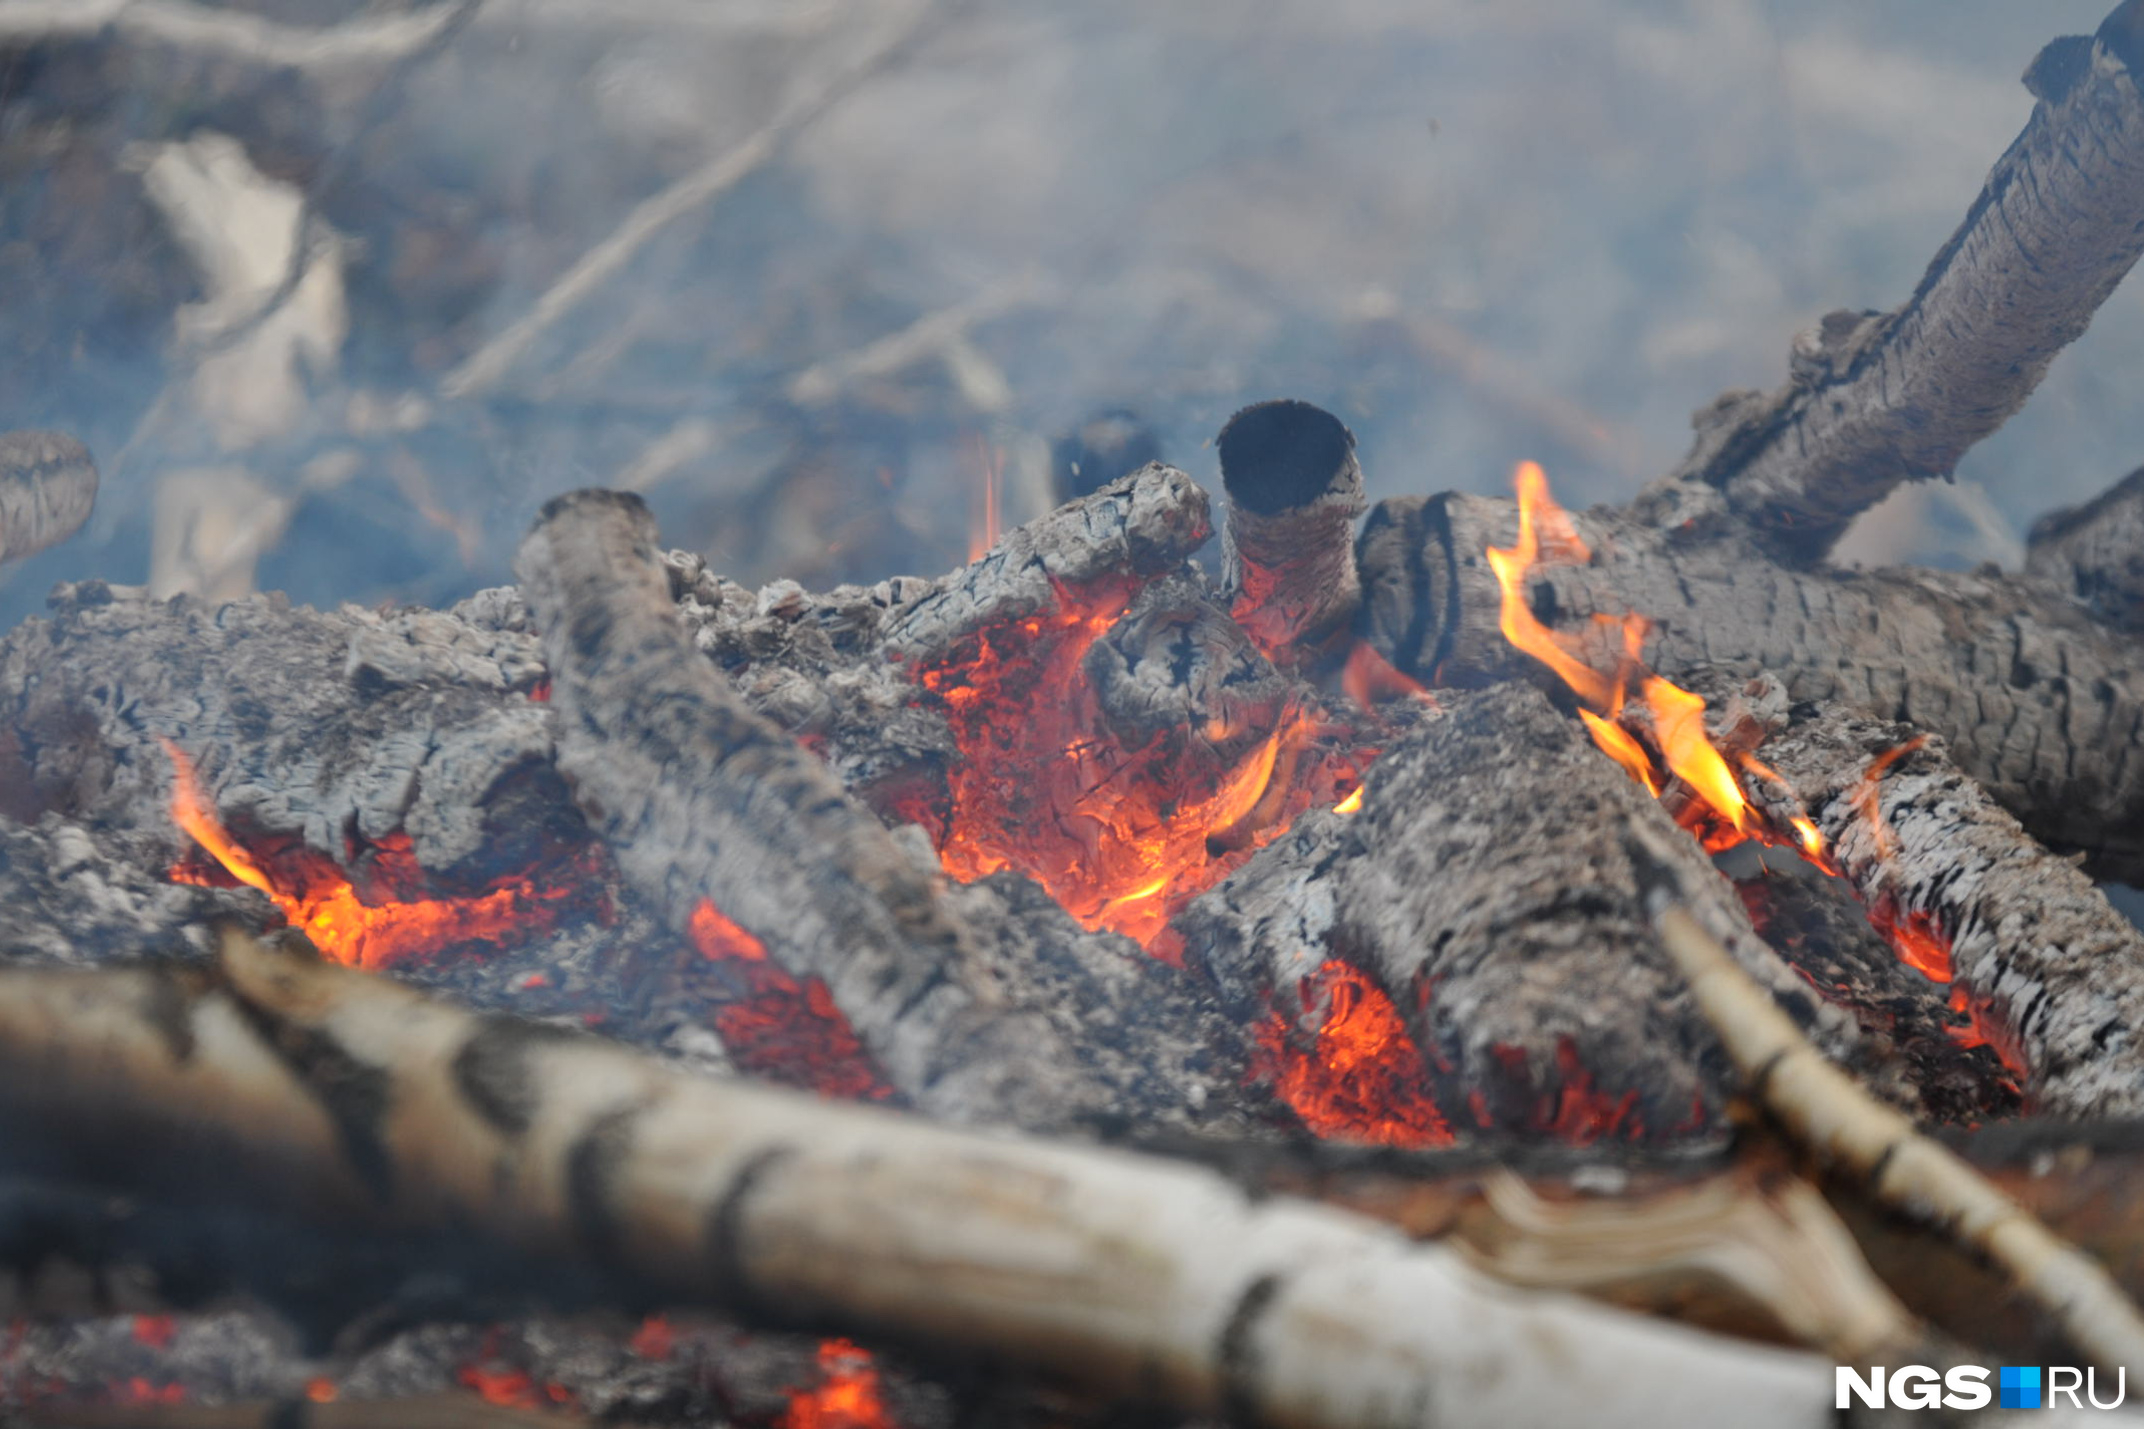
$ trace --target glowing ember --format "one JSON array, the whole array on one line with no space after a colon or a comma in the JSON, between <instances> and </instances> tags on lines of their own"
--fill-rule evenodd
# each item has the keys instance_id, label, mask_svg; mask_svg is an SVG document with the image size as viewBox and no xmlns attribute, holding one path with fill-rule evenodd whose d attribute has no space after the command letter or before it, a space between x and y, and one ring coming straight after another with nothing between
<instances>
[{"instance_id":1,"label":"glowing ember","mask_svg":"<svg viewBox=\"0 0 2144 1429\"><path fill-rule=\"evenodd\" d=\"M882 1397L878 1372L869 1353L844 1338L823 1341L816 1354L821 1381L817 1387L795 1391L780 1422L780 1429L898 1429Z\"/></svg>"},{"instance_id":2,"label":"glowing ember","mask_svg":"<svg viewBox=\"0 0 2144 1429\"><path fill-rule=\"evenodd\" d=\"M138 1342L160 1351L169 1349L175 1336L177 1327L175 1319L168 1315L136 1315L132 1322L132 1334Z\"/></svg>"},{"instance_id":3,"label":"glowing ember","mask_svg":"<svg viewBox=\"0 0 2144 1429\"><path fill-rule=\"evenodd\" d=\"M556 1382L546 1382L540 1388L526 1371L509 1367L495 1368L473 1363L458 1368L457 1378L463 1385L476 1393L487 1402L505 1407L528 1409L574 1405L575 1397L571 1390Z\"/></svg>"},{"instance_id":4,"label":"glowing ember","mask_svg":"<svg viewBox=\"0 0 2144 1429\"><path fill-rule=\"evenodd\" d=\"M1341 961L1327 959L1303 990L1304 1005L1328 1008L1311 1047L1304 1048L1289 1021L1277 1014L1257 1030L1261 1049L1269 1063L1276 1092L1318 1136L1364 1143L1408 1147L1446 1146L1455 1139L1430 1095L1428 1075L1420 1054L1389 998L1361 970Z\"/></svg>"},{"instance_id":5,"label":"glowing ember","mask_svg":"<svg viewBox=\"0 0 2144 1429\"><path fill-rule=\"evenodd\" d=\"M981 631L949 659L917 670L917 683L943 705L961 754L947 778L953 806L939 849L949 874L968 882L1010 867L1032 876L1085 927L1118 930L1165 957L1170 949L1159 937L1175 911L1280 833L1294 816L1317 802L1332 803L1356 773L1343 758L1306 759L1314 733L1307 717L1292 711L1231 766L1203 776L1187 752L1198 731L1170 731L1138 749L1124 749L1108 731L1081 662L1129 604L1125 588L1107 583L1076 593L1060 589L1055 611ZM1256 828L1242 829L1256 810Z\"/></svg>"},{"instance_id":6,"label":"glowing ember","mask_svg":"<svg viewBox=\"0 0 2144 1429\"><path fill-rule=\"evenodd\" d=\"M647 1316L628 1342L628 1348L638 1357L649 1360L667 1360L675 1348L675 1331L666 1318L660 1314Z\"/></svg>"},{"instance_id":7,"label":"glowing ember","mask_svg":"<svg viewBox=\"0 0 2144 1429\"><path fill-rule=\"evenodd\" d=\"M317 1377L308 1381L305 1387L305 1397L315 1403L326 1403L335 1401L338 1396L337 1388L333 1380L323 1377Z\"/></svg>"},{"instance_id":8,"label":"glowing ember","mask_svg":"<svg viewBox=\"0 0 2144 1429\"><path fill-rule=\"evenodd\" d=\"M112 1398L115 1402L132 1405L172 1405L184 1403L187 1396L185 1387L180 1383L154 1384L145 1377L135 1376L113 1386Z\"/></svg>"},{"instance_id":9,"label":"glowing ember","mask_svg":"<svg viewBox=\"0 0 2144 1429\"><path fill-rule=\"evenodd\" d=\"M217 864L215 871L184 864L171 871L174 881L210 885L220 882L217 871L268 896L329 958L371 970L470 941L522 940L550 930L570 904L587 899L593 871L579 859L556 881L540 885L527 877L509 880L482 894L440 898L377 896L370 902L330 860L308 849L289 848L273 858L261 856L228 833L200 786L191 761L175 744L163 741L174 770L171 817ZM375 866L372 887L398 894L420 891L427 881L406 834L397 833L378 840L369 850Z\"/></svg>"},{"instance_id":10,"label":"glowing ember","mask_svg":"<svg viewBox=\"0 0 2144 1429\"><path fill-rule=\"evenodd\" d=\"M1341 814L1352 814L1359 811L1362 805L1365 787L1359 785L1334 807L1334 812Z\"/></svg>"},{"instance_id":11,"label":"glowing ember","mask_svg":"<svg viewBox=\"0 0 2144 1429\"><path fill-rule=\"evenodd\" d=\"M1677 818L1715 852L1754 836L1768 843L1790 841L1813 860L1825 857L1821 834L1807 818L1793 818L1790 832L1776 829L1745 796L1735 767L1762 767L1739 753L1733 763L1714 745L1704 726L1705 700L1654 673L1639 656L1650 624L1642 615L1595 616L1597 625L1616 627L1622 649L1613 675L1603 674L1536 617L1526 596L1526 580L1537 564L1587 562L1591 553L1567 514L1552 500L1542 468L1528 461L1516 470L1520 530L1513 548L1489 548L1485 554L1500 588L1500 630L1515 648L1549 666L1582 702L1581 718L1598 747L1655 796L1665 793L1672 778L1694 796Z\"/></svg>"},{"instance_id":12,"label":"glowing ember","mask_svg":"<svg viewBox=\"0 0 2144 1429\"><path fill-rule=\"evenodd\" d=\"M763 942L716 909L711 902L702 899L689 918L688 935L702 955L725 966L744 986L740 997L717 1008L712 1019L727 1051L741 1070L782 1084L807 1088L831 1099L884 1100L892 1095L820 979L799 981L769 959Z\"/></svg>"}]
</instances>

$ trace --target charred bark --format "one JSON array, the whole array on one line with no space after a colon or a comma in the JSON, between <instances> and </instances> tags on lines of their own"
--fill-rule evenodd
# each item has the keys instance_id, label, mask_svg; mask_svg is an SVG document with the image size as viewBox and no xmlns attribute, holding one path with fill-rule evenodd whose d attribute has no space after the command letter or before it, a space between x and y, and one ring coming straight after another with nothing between
<instances>
[{"instance_id":1,"label":"charred bark","mask_svg":"<svg viewBox=\"0 0 2144 1429\"><path fill-rule=\"evenodd\" d=\"M1735 542L1680 539L1603 509L1574 518L1594 551L1585 565L1537 566L1528 577L1527 598L1543 623L1576 642L1592 641L1595 668L1614 669L1621 647L1595 630L1594 615L1641 614L1652 623L1645 657L1659 673L1680 683L1778 672L1793 700L1833 700L1943 736L1957 762L2037 838L2057 848L2085 850L2094 873L2118 879L2144 878L2144 685L2132 644L2035 579L1915 570L1799 572L1770 562ZM1367 611L1368 636L1401 670L1466 685L1523 673L1531 666L1499 633L1500 590L1482 552L1509 543L1517 522L1511 502L1450 494L1382 503L1365 529L1361 556L1372 594Z\"/></svg>"},{"instance_id":2,"label":"charred bark","mask_svg":"<svg viewBox=\"0 0 2144 1429\"><path fill-rule=\"evenodd\" d=\"M1646 792L1594 751L1579 728L1526 686L1510 685L1458 696L1373 766L1359 812L1312 814L1185 912L1180 921L1189 957L1242 1006L1260 1006L1269 997L1322 1023L1324 1008L1301 1008L1323 959L1340 958L1369 972L1401 1009L1416 1043L1445 1077L1442 1104L1454 1115L1469 1101L1480 1124L1509 1131L1639 1139L1689 1137L1719 1124L1727 1066L1652 939L1633 869L1601 831L1634 820L1665 831L1705 900L1704 916L1744 963L1838 1055L1849 1055L1856 1039L1844 1016L1818 1001L1756 936L1732 888Z\"/></svg>"},{"instance_id":3,"label":"charred bark","mask_svg":"<svg viewBox=\"0 0 2144 1429\"><path fill-rule=\"evenodd\" d=\"M1226 1118L1238 1110L1243 1052L1232 1028L1198 1004L1188 983L1125 940L1080 932L1066 915L1026 896L1016 875L948 894L929 850L895 836L792 737L752 711L681 630L645 507L633 496L589 491L553 501L523 546L518 569L545 644L560 721L558 763L581 807L615 851L623 875L685 932L712 905L794 976L820 979L887 1077L921 1108L957 1120L1001 1121L1036 1129ZM1011 576L1018 592L980 599L971 586L945 604L972 619L1004 600L1041 599L1054 588L1040 569Z\"/></svg>"},{"instance_id":4,"label":"charred bark","mask_svg":"<svg viewBox=\"0 0 2144 1429\"><path fill-rule=\"evenodd\" d=\"M2144 635L2144 469L2138 470L2093 501L2077 508L2052 513L2034 525L2028 547L2027 572L2050 581L2085 606L2099 620L2133 635Z\"/></svg>"},{"instance_id":5,"label":"charred bark","mask_svg":"<svg viewBox=\"0 0 2144 1429\"><path fill-rule=\"evenodd\" d=\"M2095 36L2058 39L2041 52L2024 78L2038 102L2028 125L1993 169L1979 197L1905 305L1890 314L1835 312L1794 347L1790 383L1771 396L1735 392L1699 416L1697 444L1679 470L1649 491L1639 511L1662 527L1725 512L1786 565L1820 562L1849 521L1902 481L1948 474L1967 448L1992 432L2031 395L2055 355L2076 338L2144 250L2144 98L2138 80L2144 61L2144 9L2130 0L2111 13Z\"/></svg>"},{"instance_id":6,"label":"charred bark","mask_svg":"<svg viewBox=\"0 0 2144 1429\"><path fill-rule=\"evenodd\" d=\"M58 432L18 431L0 434L0 563L20 559L59 543L80 528L93 509L99 483L98 472L86 449L74 438Z\"/></svg>"},{"instance_id":7,"label":"charred bark","mask_svg":"<svg viewBox=\"0 0 2144 1429\"><path fill-rule=\"evenodd\" d=\"M1799 710L1790 728L1766 744L1763 757L1789 784L1826 836L1832 857L1868 905L1887 923L1918 930L1939 940L1943 962L1981 1025L2028 1068L2027 1097L2036 1109L2066 1117L2134 1117L2144 1108L2144 937L2070 861L2049 854L1950 761L1940 740L1919 740L1911 728L1820 705Z\"/></svg>"},{"instance_id":8,"label":"charred bark","mask_svg":"<svg viewBox=\"0 0 2144 1429\"><path fill-rule=\"evenodd\" d=\"M1352 434L1333 415L1302 401L1271 401L1240 410L1221 431L1216 443L1229 503L1225 532L1226 576L1233 617L1266 655L1287 668L1314 662L1343 636L1361 598L1350 532L1367 504Z\"/></svg>"}]
</instances>

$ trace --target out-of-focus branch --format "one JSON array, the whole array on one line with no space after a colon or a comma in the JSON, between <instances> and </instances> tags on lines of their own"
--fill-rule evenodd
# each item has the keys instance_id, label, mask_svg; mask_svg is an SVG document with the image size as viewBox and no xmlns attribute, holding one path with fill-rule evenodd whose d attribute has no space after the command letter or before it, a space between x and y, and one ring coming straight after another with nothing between
<instances>
[{"instance_id":1,"label":"out-of-focus branch","mask_svg":"<svg viewBox=\"0 0 2144 1429\"><path fill-rule=\"evenodd\" d=\"M923 32L936 7L935 0L923 0L889 25L876 43L847 63L801 85L771 118L732 148L635 206L616 230L577 260L539 299L533 309L468 357L445 378L440 389L449 398L477 397L496 385L535 342L633 260L644 246L669 225L703 209L772 159L789 140L848 96L902 52Z\"/></svg>"},{"instance_id":2,"label":"out-of-focus branch","mask_svg":"<svg viewBox=\"0 0 2144 1429\"><path fill-rule=\"evenodd\" d=\"M236 9L212 8L179 0L0 0L0 44L94 36L109 29L123 37L223 55L260 64L304 69L330 65L391 61L422 49L452 22L457 8L449 3L399 14L365 16L328 28L294 27Z\"/></svg>"}]
</instances>

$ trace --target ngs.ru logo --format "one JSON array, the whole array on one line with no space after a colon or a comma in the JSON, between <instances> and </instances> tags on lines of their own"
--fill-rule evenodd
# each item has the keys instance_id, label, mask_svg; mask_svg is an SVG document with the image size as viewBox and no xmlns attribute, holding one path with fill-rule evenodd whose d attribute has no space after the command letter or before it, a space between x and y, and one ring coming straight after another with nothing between
<instances>
[{"instance_id":1,"label":"ngs.ru logo","mask_svg":"<svg viewBox=\"0 0 2144 1429\"><path fill-rule=\"evenodd\" d=\"M2005 1366L1996 1371L1996 1383L1991 1389L1989 1369L1978 1366L1954 1366L1943 1372L1916 1364L1890 1370L1874 1367L1866 1375L1852 1367L1835 1368L1836 1409L1849 1409L1855 1401L1867 1408L1923 1409L1940 1407L1965 1410L1985 1408L1999 1398L1998 1407L2009 1409L2044 1408L2066 1398L2070 1407L2112 1409L2122 1405L2126 1396L2126 1369L2118 1369L2112 1399L2101 1401L2094 1369L2063 1366Z\"/></svg>"}]
</instances>

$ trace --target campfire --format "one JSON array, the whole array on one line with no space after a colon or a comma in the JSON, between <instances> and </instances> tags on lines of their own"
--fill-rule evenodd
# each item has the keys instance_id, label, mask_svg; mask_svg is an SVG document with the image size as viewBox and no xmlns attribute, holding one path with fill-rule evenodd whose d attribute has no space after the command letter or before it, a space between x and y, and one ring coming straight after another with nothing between
<instances>
[{"instance_id":1,"label":"campfire","mask_svg":"<svg viewBox=\"0 0 2144 1429\"><path fill-rule=\"evenodd\" d=\"M2127 4L2096 38L2059 41L2035 67L2032 121L1905 307L1825 320L1775 394L1732 393L1701 413L1690 458L1627 505L1566 511L1541 464L1517 462L1511 495L1368 496L1354 437L1334 413L1286 398L1246 405L1216 435L1222 499L1154 460L1001 531L1002 453L976 448L982 504L961 569L813 592L790 580L748 590L677 549L630 491L576 490L542 508L506 585L441 609L205 600L81 580L0 642L0 893L12 915L0 999L0 1420L83 1425L718 1423L803 1429L1115 1423L1132 1413L1286 1425L1828 1423L1929 1372L2000 1363L2144 1371L2133 1212L2144 1089L2144 939L2093 882L2144 875L2139 480L2042 524L2024 572L1842 571L1823 562L1846 522L1904 481L1939 475L2016 408L2144 249L2144 54ZM70 438L0 437L0 558L54 543L88 517L99 474Z\"/></svg>"}]
</instances>

